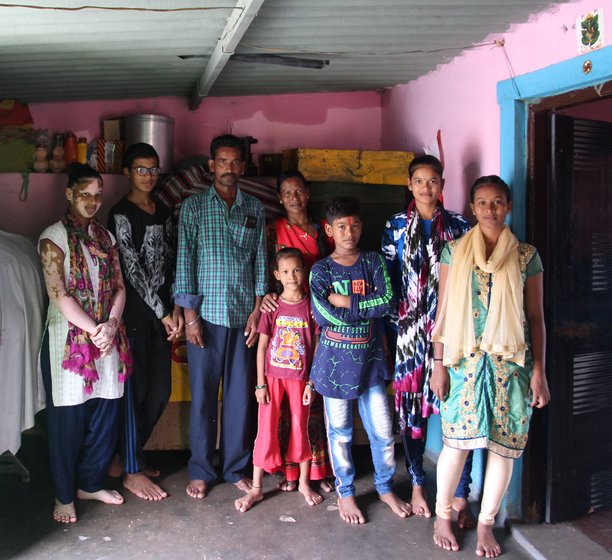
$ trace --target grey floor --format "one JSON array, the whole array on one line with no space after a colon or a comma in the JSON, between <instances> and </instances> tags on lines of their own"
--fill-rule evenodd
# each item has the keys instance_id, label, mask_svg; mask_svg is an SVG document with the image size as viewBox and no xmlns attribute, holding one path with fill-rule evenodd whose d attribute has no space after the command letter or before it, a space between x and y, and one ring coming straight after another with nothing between
<instances>
[{"instance_id":1,"label":"grey floor","mask_svg":"<svg viewBox=\"0 0 612 560\"><path fill-rule=\"evenodd\" d=\"M437 549L432 542L433 521L420 518L398 519L378 499L373 489L371 462L368 447L356 447L355 457L358 468L358 499L369 521L363 526L349 526L340 520L334 495L327 494L323 503L316 507L307 506L300 494L276 491L274 478L265 478L265 500L246 513L236 512L233 502L241 493L230 484L215 485L205 500L197 501L188 497L184 490L187 480L186 463L188 456L185 452L157 452L150 455L150 462L162 469L161 484L171 495L161 503L147 503L126 492L126 502L120 507L91 502L77 502L79 522L66 526L55 523L51 516L53 496L49 475L44 438L39 435L27 436L19 456L30 469L33 480L25 485L17 475L0 474L0 559L146 559L301 559L352 560L369 558L394 559L475 559L475 532L471 531L460 534L461 551L454 554ZM503 558L523 559L528 557L520 546L501 528L496 534L504 550ZM409 498L409 485L399 451L396 490L405 499Z\"/></svg>"}]
</instances>

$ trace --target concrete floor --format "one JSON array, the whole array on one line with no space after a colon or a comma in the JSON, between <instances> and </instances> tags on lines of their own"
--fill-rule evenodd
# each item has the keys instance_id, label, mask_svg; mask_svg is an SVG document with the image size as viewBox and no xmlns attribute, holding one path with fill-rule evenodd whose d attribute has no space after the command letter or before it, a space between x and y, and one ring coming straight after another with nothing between
<instances>
[{"instance_id":1,"label":"concrete floor","mask_svg":"<svg viewBox=\"0 0 612 560\"><path fill-rule=\"evenodd\" d=\"M0 559L149 559L213 559L234 560L265 559L354 560L374 558L412 560L475 559L475 531L460 534L461 551L454 554L437 549L432 542L433 521L420 518L398 519L379 501L373 489L371 465L368 447L356 447L358 499L368 519L368 524L350 527L339 519L335 495L326 495L322 506L308 507L298 492L286 493L276 491L273 478L265 478L266 499L244 515L235 510L233 502L240 494L232 485L218 484L204 501L196 501L185 495L187 454L183 452L156 452L149 455L150 462L162 470L161 484L171 495L161 503L147 503L125 492L126 502L120 507L91 502L77 502L78 523L67 526L56 524L51 517L53 495L49 477L44 437L25 436L19 456L31 471L32 481L25 485L17 475L0 474ZM520 560L531 557L501 528L496 534L504 550L503 558ZM396 491L405 499L409 499L409 486L404 465L399 461ZM435 491L433 487L428 491L432 497Z\"/></svg>"}]
</instances>

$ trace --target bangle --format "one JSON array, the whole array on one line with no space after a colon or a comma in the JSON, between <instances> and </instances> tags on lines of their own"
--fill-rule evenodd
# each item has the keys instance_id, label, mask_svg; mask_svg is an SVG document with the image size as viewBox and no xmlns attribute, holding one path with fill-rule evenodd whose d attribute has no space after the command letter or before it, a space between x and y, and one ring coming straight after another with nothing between
<instances>
[{"instance_id":1,"label":"bangle","mask_svg":"<svg viewBox=\"0 0 612 560\"><path fill-rule=\"evenodd\" d=\"M256 385L255 388L256 390L267 389L267 384L263 383L265 384L260 385Z\"/></svg>"},{"instance_id":2,"label":"bangle","mask_svg":"<svg viewBox=\"0 0 612 560\"><path fill-rule=\"evenodd\" d=\"M186 326L191 326L198 322L200 319L199 315L195 320L185 323L188 325Z\"/></svg>"},{"instance_id":3,"label":"bangle","mask_svg":"<svg viewBox=\"0 0 612 560\"><path fill-rule=\"evenodd\" d=\"M442 362L444 360L441 358L434 358L433 361L438 361Z\"/></svg>"},{"instance_id":4,"label":"bangle","mask_svg":"<svg viewBox=\"0 0 612 560\"><path fill-rule=\"evenodd\" d=\"M316 392L315 386L313 382L309 380L309 381L306 382L306 386L307 386L314 392Z\"/></svg>"}]
</instances>

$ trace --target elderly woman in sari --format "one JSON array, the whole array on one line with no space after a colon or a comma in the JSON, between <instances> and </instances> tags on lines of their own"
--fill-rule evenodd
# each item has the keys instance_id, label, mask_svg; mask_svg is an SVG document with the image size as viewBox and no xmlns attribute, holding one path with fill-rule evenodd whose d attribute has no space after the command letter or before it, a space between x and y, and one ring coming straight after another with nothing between
<instances>
[{"instance_id":1,"label":"elderly woman in sari","mask_svg":"<svg viewBox=\"0 0 612 560\"><path fill-rule=\"evenodd\" d=\"M308 275L313 264L332 250L333 241L325 235L320 224L313 220L308 211L309 189L303 174L296 170L289 170L277 176L276 187L279 200L287 215L277 218L268 229L269 262L276 262L276 253L281 249L287 247L299 249L304 256L305 278L304 289L308 292ZM327 492L333 491L333 486L329 480L331 472L327 456L327 442L323 414L322 398L316 394L311 405L308 429L312 453L310 480L320 482L321 489ZM279 473L281 479L278 485L280 490L291 491L296 490L299 473L298 464L286 462L283 471ZM284 406L281 412L280 430L281 448L286 444L288 438L290 417L288 413L288 407ZM271 311L276 307L277 293L267 294L262 303L262 312ZM277 284L272 278L272 286Z\"/></svg>"}]
</instances>

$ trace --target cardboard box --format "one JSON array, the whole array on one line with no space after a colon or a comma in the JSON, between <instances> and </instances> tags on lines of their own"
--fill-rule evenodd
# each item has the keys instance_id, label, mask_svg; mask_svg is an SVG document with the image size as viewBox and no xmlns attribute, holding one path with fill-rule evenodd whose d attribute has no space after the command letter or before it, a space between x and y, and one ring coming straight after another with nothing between
<instances>
[{"instance_id":1,"label":"cardboard box","mask_svg":"<svg viewBox=\"0 0 612 560\"><path fill-rule=\"evenodd\" d=\"M338 150L297 148L283 151L283 169L297 169L302 172L308 181L343 182L370 184L381 184L405 186L408 173L408 166L415 153L399 151Z\"/></svg>"},{"instance_id":2,"label":"cardboard box","mask_svg":"<svg viewBox=\"0 0 612 560\"><path fill-rule=\"evenodd\" d=\"M122 170L123 140L111 141L104 139L99 139L96 141L95 154L95 163L97 171L100 173L120 174Z\"/></svg>"},{"instance_id":3,"label":"cardboard box","mask_svg":"<svg viewBox=\"0 0 612 560\"><path fill-rule=\"evenodd\" d=\"M114 141L121 140L121 129L122 119L120 118L111 119L103 120L103 139L108 140Z\"/></svg>"}]
</instances>

